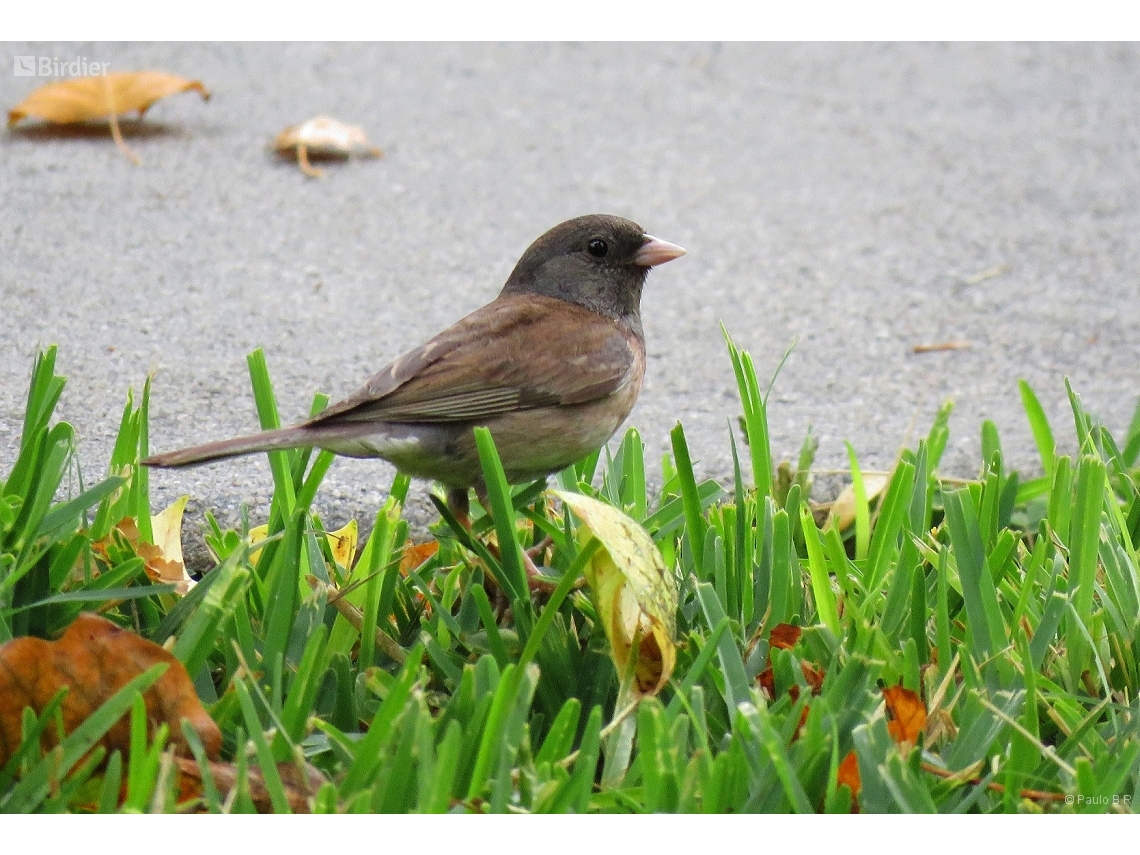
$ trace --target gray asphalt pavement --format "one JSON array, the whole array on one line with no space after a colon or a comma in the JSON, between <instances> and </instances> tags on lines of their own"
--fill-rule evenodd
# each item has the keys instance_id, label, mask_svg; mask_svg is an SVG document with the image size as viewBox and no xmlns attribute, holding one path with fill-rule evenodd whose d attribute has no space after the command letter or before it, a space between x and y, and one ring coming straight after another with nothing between
<instances>
[{"instance_id":1,"label":"gray asphalt pavement","mask_svg":"<svg viewBox=\"0 0 1140 855\"><path fill-rule=\"evenodd\" d=\"M702 474L719 478L732 471L726 427L740 410L718 323L724 321L767 377L797 340L769 401L775 455L793 458L809 425L820 439L819 467L843 468L850 439L866 468L887 467L910 430L922 435L943 399L957 402L944 470L964 476L977 472L981 419L997 422L1011 464L1036 472L1036 454L1016 391L1019 376L1034 384L1065 450L1075 445L1062 376L1109 426L1123 432L1140 391L1140 52L1136 45L867 44L133 44L6 44L0 60L0 99L10 108L46 78L14 77L13 56L85 57L119 70L157 68L202 80L214 93L208 104L186 94L159 103L127 139L143 162L133 167L103 133L8 131L0 144L0 473L14 461L29 371L37 348L55 342L68 384L57 415L74 423L88 479L104 472L126 392L153 371L151 447L158 451L253 430L257 425L245 367L246 352L264 347L285 420L303 418L315 390L343 397L383 364L494 296L524 248L551 224L587 212L621 213L690 253L651 274L643 301L649 360L645 386L632 418L656 460L668 446L668 431L680 419ZM260 457L152 476L156 506L189 492L193 520L210 507L232 522L242 501L263 517L272 485L267 463ZM265 148L277 131L320 112L364 126L386 157L331 166L323 180L310 180ZM331 525L373 517L393 472L381 461L334 463L316 504ZM970 348L915 354L914 345L967 341ZM420 487L413 514L430 516Z\"/></svg>"}]
</instances>

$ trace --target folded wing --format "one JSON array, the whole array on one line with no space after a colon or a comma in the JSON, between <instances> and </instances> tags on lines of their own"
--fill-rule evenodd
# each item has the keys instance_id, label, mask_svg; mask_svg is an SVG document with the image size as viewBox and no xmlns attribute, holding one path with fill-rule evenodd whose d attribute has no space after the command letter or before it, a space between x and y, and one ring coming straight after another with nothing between
<instances>
[{"instance_id":1,"label":"folded wing","mask_svg":"<svg viewBox=\"0 0 1140 855\"><path fill-rule=\"evenodd\" d=\"M612 321L590 310L552 298L529 295L500 297L376 373L359 391L315 417L309 425L378 421L396 423L478 422L513 411L590 402L613 393L633 368L636 357L624 332Z\"/></svg>"}]
</instances>

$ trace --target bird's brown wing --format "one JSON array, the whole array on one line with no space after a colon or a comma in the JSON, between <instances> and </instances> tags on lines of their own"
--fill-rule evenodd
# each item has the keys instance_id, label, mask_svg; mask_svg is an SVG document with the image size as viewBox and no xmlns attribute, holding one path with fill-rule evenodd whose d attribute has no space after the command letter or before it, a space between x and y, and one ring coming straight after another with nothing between
<instances>
[{"instance_id":1,"label":"bird's brown wing","mask_svg":"<svg viewBox=\"0 0 1140 855\"><path fill-rule=\"evenodd\" d=\"M579 404L603 397L615 391L634 368L636 356L626 334L614 322L594 312L554 298L531 295L503 296L469 315L418 348L410 352L372 376L359 391L315 417L310 424L315 425L368 421L407 423L478 421L508 412L546 406Z\"/></svg>"}]
</instances>

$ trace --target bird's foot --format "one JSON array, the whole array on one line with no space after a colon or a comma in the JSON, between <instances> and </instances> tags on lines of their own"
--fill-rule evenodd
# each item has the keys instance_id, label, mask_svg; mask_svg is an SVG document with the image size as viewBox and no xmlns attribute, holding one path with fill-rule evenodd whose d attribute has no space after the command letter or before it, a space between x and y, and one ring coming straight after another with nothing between
<instances>
[{"instance_id":1,"label":"bird's foot","mask_svg":"<svg viewBox=\"0 0 1140 855\"><path fill-rule=\"evenodd\" d=\"M472 525L470 515L470 502L467 488L449 488L446 492L446 504L458 523L468 532L472 532Z\"/></svg>"},{"instance_id":2,"label":"bird's foot","mask_svg":"<svg viewBox=\"0 0 1140 855\"><path fill-rule=\"evenodd\" d=\"M536 565L534 559L544 553L553 543L552 538L546 535L540 543L521 552L527 577L528 585L531 591L552 593L561 581L561 577L554 577L544 574L540 568ZM585 577L581 576L575 582L572 588L577 589L583 587L586 582Z\"/></svg>"},{"instance_id":3,"label":"bird's foot","mask_svg":"<svg viewBox=\"0 0 1140 855\"><path fill-rule=\"evenodd\" d=\"M553 539L547 534L540 542L529 548L521 551L521 555L529 589L534 592L552 593L561 580L544 574L535 563L535 559L543 555L553 543ZM450 489L447 493L447 506L456 519L468 532L472 532L469 497L467 489ZM476 494L489 517L492 513L485 493L476 488ZM494 543L487 543L487 548L496 559L501 559L500 549ZM584 578L577 581L574 587L580 587L584 582Z\"/></svg>"}]
</instances>

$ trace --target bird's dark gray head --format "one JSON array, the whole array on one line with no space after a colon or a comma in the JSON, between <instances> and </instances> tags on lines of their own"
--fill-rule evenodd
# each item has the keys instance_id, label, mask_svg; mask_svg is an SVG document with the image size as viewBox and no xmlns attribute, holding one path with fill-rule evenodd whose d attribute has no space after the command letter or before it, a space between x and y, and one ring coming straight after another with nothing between
<instances>
[{"instance_id":1,"label":"bird's dark gray head","mask_svg":"<svg viewBox=\"0 0 1140 855\"><path fill-rule=\"evenodd\" d=\"M639 224L614 215L588 215L569 220L551 229L534 241L519 260L500 295L517 294L536 294L559 298L591 309L609 317L638 320L642 288L649 269L685 253L680 247L647 235Z\"/></svg>"}]
</instances>

